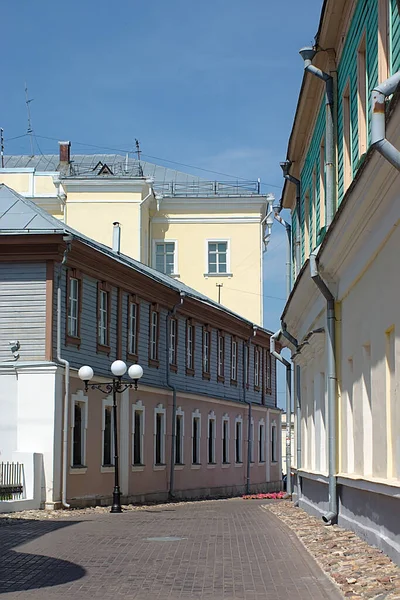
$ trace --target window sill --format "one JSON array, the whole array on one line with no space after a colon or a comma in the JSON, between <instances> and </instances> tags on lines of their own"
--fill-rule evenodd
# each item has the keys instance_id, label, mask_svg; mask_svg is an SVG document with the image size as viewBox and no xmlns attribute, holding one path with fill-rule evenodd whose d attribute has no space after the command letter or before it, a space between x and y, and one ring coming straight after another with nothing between
<instances>
[{"instance_id":1,"label":"window sill","mask_svg":"<svg viewBox=\"0 0 400 600\"><path fill-rule=\"evenodd\" d=\"M254 391L256 392L260 392L260 387L258 386L254 386Z\"/></svg>"},{"instance_id":2,"label":"window sill","mask_svg":"<svg viewBox=\"0 0 400 600\"><path fill-rule=\"evenodd\" d=\"M82 338L73 336L67 335L65 341L66 345L70 345L75 346L79 349L81 344L81 339Z\"/></svg>"},{"instance_id":3,"label":"window sill","mask_svg":"<svg viewBox=\"0 0 400 600\"><path fill-rule=\"evenodd\" d=\"M138 359L138 354L133 354L128 352L127 355L127 361L130 362L137 363Z\"/></svg>"},{"instance_id":4,"label":"window sill","mask_svg":"<svg viewBox=\"0 0 400 600\"><path fill-rule=\"evenodd\" d=\"M207 465L207 469L215 469L216 465L216 463L208 463Z\"/></svg>"},{"instance_id":5,"label":"window sill","mask_svg":"<svg viewBox=\"0 0 400 600\"><path fill-rule=\"evenodd\" d=\"M235 465L235 467L243 467L243 462L236 462Z\"/></svg>"},{"instance_id":6,"label":"window sill","mask_svg":"<svg viewBox=\"0 0 400 600\"><path fill-rule=\"evenodd\" d=\"M196 464L192 464L191 467L192 470L198 470L200 469L202 465L197 463Z\"/></svg>"},{"instance_id":7,"label":"window sill","mask_svg":"<svg viewBox=\"0 0 400 600\"><path fill-rule=\"evenodd\" d=\"M145 467L146 466L142 464L138 465L140 464L136 465L132 465L131 470L133 472L140 472L144 471Z\"/></svg>"},{"instance_id":8,"label":"window sill","mask_svg":"<svg viewBox=\"0 0 400 600\"><path fill-rule=\"evenodd\" d=\"M237 380L235 379L231 379L230 381L230 385L237 387Z\"/></svg>"},{"instance_id":9,"label":"window sill","mask_svg":"<svg viewBox=\"0 0 400 600\"><path fill-rule=\"evenodd\" d=\"M162 471L166 469L166 464L157 464L153 465L153 471Z\"/></svg>"},{"instance_id":10,"label":"window sill","mask_svg":"<svg viewBox=\"0 0 400 600\"><path fill-rule=\"evenodd\" d=\"M170 277L174 279L179 278L180 278L180 274L176 273L172 273L174 274L169 274Z\"/></svg>"},{"instance_id":11,"label":"window sill","mask_svg":"<svg viewBox=\"0 0 400 600\"><path fill-rule=\"evenodd\" d=\"M101 343L97 343L97 352L99 353L103 353L109 355L111 351L111 350L110 346L99 344Z\"/></svg>"},{"instance_id":12,"label":"window sill","mask_svg":"<svg viewBox=\"0 0 400 600\"><path fill-rule=\"evenodd\" d=\"M148 366L151 367L155 368L159 368L159 360L157 359L153 359L149 358L148 362Z\"/></svg>"},{"instance_id":13,"label":"window sill","mask_svg":"<svg viewBox=\"0 0 400 600\"><path fill-rule=\"evenodd\" d=\"M209 381L211 377L210 373L204 372L203 371L202 377L204 380L208 380Z\"/></svg>"},{"instance_id":14,"label":"window sill","mask_svg":"<svg viewBox=\"0 0 400 600\"><path fill-rule=\"evenodd\" d=\"M231 464L229 463L222 463L221 466L222 469L225 469L230 468Z\"/></svg>"},{"instance_id":15,"label":"window sill","mask_svg":"<svg viewBox=\"0 0 400 600\"><path fill-rule=\"evenodd\" d=\"M177 373L178 371L178 366L175 364L170 364L169 366L170 372Z\"/></svg>"},{"instance_id":16,"label":"window sill","mask_svg":"<svg viewBox=\"0 0 400 600\"><path fill-rule=\"evenodd\" d=\"M179 471L184 469L185 465L183 464L175 464L174 466L174 470Z\"/></svg>"},{"instance_id":17,"label":"window sill","mask_svg":"<svg viewBox=\"0 0 400 600\"><path fill-rule=\"evenodd\" d=\"M76 474L82 475L86 474L87 470L87 466L71 466L69 470L69 474Z\"/></svg>"},{"instance_id":18,"label":"window sill","mask_svg":"<svg viewBox=\"0 0 400 600\"><path fill-rule=\"evenodd\" d=\"M205 278L212 277L225 277L230 278L234 275L231 273L205 273L203 274Z\"/></svg>"},{"instance_id":19,"label":"window sill","mask_svg":"<svg viewBox=\"0 0 400 600\"><path fill-rule=\"evenodd\" d=\"M218 375L217 378L217 382L224 383L225 381L225 377L223 376Z\"/></svg>"},{"instance_id":20,"label":"window sill","mask_svg":"<svg viewBox=\"0 0 400 600\"><path fill-rule=\"evenodd\" d=\"M115 467L111 465L106 466L102 465L101 468L101 473L114 473L115 469Z\"/></svg>"},{"instance_id":21,"label":"window sill","mask_svg":"<svg viewBox=\"0 0 400 600\"><path fill-rule=\"evenodd\" d=\"M266 464L266 461L264 460L260 461L258 463L259 466L262 466Z\"/></svg>"},{"instance_id":22,"label":"window sill","mask_svg":"<svg viewBox=\"0 0 400 600\"><path fill-rule=\"evenodd\" d=\"M192 368L188 368L187 366L186 371L186 375L189 376L194 377L195 375L195 370Z\"/></svg>"}]
</instances>

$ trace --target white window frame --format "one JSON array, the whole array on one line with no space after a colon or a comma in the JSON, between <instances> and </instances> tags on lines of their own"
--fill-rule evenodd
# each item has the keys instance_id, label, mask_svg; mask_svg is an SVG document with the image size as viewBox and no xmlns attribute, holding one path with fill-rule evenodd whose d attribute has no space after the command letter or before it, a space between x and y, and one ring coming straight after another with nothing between
<instances>
[{"instance_id":1,"label":"white window frame","mask_svg":"<svg viewBox=\"0 0 400 600\"><path fill-rule=\"evenodd\" d=\"M255 462L254 457L254 443L255 439L254 430L254 418L251 418L250 425L250 463L252 464Z\"/></svg>"},{"instance_id":2,"label":"white window frame","mask_svg":"<svg viewBox=\"0 0 400 600\"><path fill-rule=\"evenodd\" d=\"M217 373L218 377L223 378L225 373L224 374L225 368L225 337L222 331L217 331L217 348L218 356Z\"/></svg>"},{"instance_id":3,"label":"white window frame","mask_svg":"<svg viewBox=\"0 0 400 600\"><path fill-rule=\"evenodd\" d=\"M261 463L265 463L266 449L265 428L265 424L264 419L259 420L258 429L258 461L261 465Z\"/></svg>"},{"instance_id":4,"label":"white window frame","mask_svg":"<svg viewBox=\"0 0 400 600\"><path fill-rule=\"evenodd\" d=\"M224 413L222 420L222 429L221 433L222 447L222 451L221 460L223 465L225 464L229 464L230 460L230 419L228 415ZM224 438L224 426L225 422L227 425L226 429L227 431L227 438ZM225 463L223 460L224 454L224 444L226 443L225 453L226 455L226 459Z\"/></svg>"},{"instance_id":5,"label":"white window frame","mask_svg":"<svg viewBox=\"0 0 400 600\"><path fill-rule=\"evenodd\" d=\"M136 467L144 465L144 445L145 423L145 407L142 401L138 400L135 404L132 405L132 459L132 466ZM136 412L140 413L141 417L141 428L140 451L140 455L141 463L134 463L135 457L135 418Z\"/></svg>"},{"instance_id":6,"label":"white window frame","mask_svg":"<svg viewBox=\"0 0 400 600\"><path fill-rule=\"evenodd\" d=\"M158 325L159 313L152 307L150 307L150 317L151 321L150 330L150 360L158 360L157 351L157 341ZM155 322L153 317L155 316Z\"/></svg>"},{"instance_id":7,"label":"white window frame","mask_svg":"<svg viewBox=\"0 0 400 600\"><path fill-rule=\"evenodd\" d=\"M210 466L210 464L216 464L216 417L214 411L210 411L208 415L207 426L207 462ZM212 457L209 452L210 446L210 423L213 423L212 430L211 447L212 453Z\"/></svg>"},{"instance_id":8,"label":"white window frame","mask_svg":"<svg viewBox=\"0 0 400 600\"><path fill-rule=\"evenodd\" d=\"M211 331L205 326L203 326L202 336L202 353L203 369L203 373L210 374L210 353L211 335ZM206 342L207 339L207 344Z\"/></svg>"},{"instance_id":9,"label":"white window frame","mask_svg":"<svg viewBox=\"0 0 400 600\"><path fill-rule=\"evenodd\" d=\"M209 238L205 240L205 276L216 277L232 276L231 269L231 256L230 258L231 250L231 242L230 238ZM209 243L227 243L226 256L226 272L209 273Z\"/></svg>"},{"instance_id":10,"label":"white window frame","mask_svg":"<svg viewBox=\"0 0 400 600\"><path fill-rule=\"evenodd\" d=\"M178 320L175 318L171 318L169 321L169 365L177 365L177 340Z\"/></svg>"},{"instance_id":11,"label":"white window frame","mask_svg":"<svg viewBox=\"0 0 400 600\"><path fill-rule=\"evenodd\" d=\"M178 240L174 239L153 239L153 251L152 260L153 268L157 270L156 267L156 252L157 244L170 244L168 243L174 244L174 255L173 272L170 274L168 274L163 271L163 273L172 276L178 276Z\"/></svg>"},{"instance_id":12,"label":"white window frame","mask_svg":"<svg viewBox=\"0 0 400 600\"><path fill-rule=\"evenodd\" d=\"M235 463L238 464L243 464L243 419L241 415L240 415L235 418ZM237 424L240 423L240 438L237 437ZM238 448L239 450L239 457L237 454L237 442L238 438L240 440L240 444Z\"/></svg>"},{"instance_id":13,"label":"white window frame","mask_svg":"<svg viewBox=\"0 0 400 600\"><path fill-rule=\"evenodd\" d=\"M69 277L69 287L68 310L68 335L77 338L79 335L79 286L81 282L78 278L74 277ZM73 296L73 282L76 282L75 291L76 292Z\"/></svg>"},{"instance_id":14,"label":"white window frame","mask_svg":"<svg viewBox=\"0 0 400 600\"><path fill-rule=\"evenodd\" d=\"M237 376L238 356L237 350L238 348L238 344L237 340L233 339L231 341L231 380L236 382L237 380Z\"/></svg>"},{"instance_id":15,"label":"white window frame","mask_svg":"<svg viewBox=\"0 0 400 600\"><path fill-rule=\"evenodd\" d=\"M186 368L194 371L194 350L195 332L194 325L189 318L186 322Z\"/></svg>"},{"instance_id":16,"label":"white window frame","mask_svg":"<svg viewBox=\"0 0 400 600\"><path fill-rule=\"evenodd\" d=\"M261 364L260 357L260 348L256 347L254 353L255 353L254 366L254 387L256 388L260 388L260 362Z\"/></svg>"},{"instance_id":17,"label":"white window frame","mask_svg":"<svg viewBox=\"0 0 400 600\"><path fill-rule=\"evenodd\" d=\"M175 465L183 465L184 463L184 425L185 427L184 420L184 412L181 407L180 405L176 410L175 436L177 433L177 421L179 416L181 419L181 436L179 442L181 460L178 464L176 461L176 447L175 450Z\"/></svg>"},{"instance_id":18,"label":"white window frame","mask_svg":"<svg viewBox=\"0 0 400 600\"><path fill-rule=\"evenodd\" d=\"M275 419L271 421L271 463L277 463L278 461L278 432L277 423ZM273 430L275 430L275 435L272 434Z\"/></svg>"},{"instance_id":19,"label":"white window frame","mask_svg":"<svg viewBox=\"0 0 400 600\"><path fill-rule=\"evenodd\" d=\"M129 312L128 335L128 353L132 355L138 355L138 323L139 303L134 301L128 300L129 306ZM132 318L132 306L135 306L135 316L136 317Z\"/></svg>"},{"instance_id":20,"label":"white window frame","mask_svg":"<svg viewBox=\"0 0 400 600\"><path fill-rule=\"evenodd\" d=\"M86 465L86 444L87 436L88 414L88 396L85 396L82 390L78 390L77 394L73 394L71 397L71 431L70 438L71 442L70 457L70 462L71 468L75 469L79 469L80 466L85 467ZM82 465L73 465L73 450L74 430L74 426L75 404L80 404L83 408L82 412L83 418L81 436L81 440L82 448L81 446Z\"/></svg>"},{"instance_id":21,"label":"white window frame","mask_svg":"<svg viewBox=\"0 0 400 600\"><path fill-rule=\"evenodd\" d=\"M102 467L114 467L115 456L114 439L114 420L113 403L113 399L111 395L102 400ZM104 454L105 448L104 449L105 433L105 411L106 407L111 407L111 460L109 464L105 464L105 458Z\"/></svg>"},{"instance_id":22,"label":"white window frame","mask_svg":"<svg viewBox=\"0 0 400 600\"><path fill-rule=\"evenodd\" d=\"M109 342L108 337L108 328L109 324L108 321L109 309L108 304L110 300L109 293L108 291L101 289L99 291L99 311L98 334L98 339L99 343L103 346L107 346Z\"/></svg>"},{"instance_id":23,"label":"white window frame","mask_svg":"<svg viewBox=\"0 0 400 600\"><path fill-rule=\"evenodd\" d=\"M166 427L166 410L162 404L158 404L154 411L154 451L153 462L154 466L165 466L165 449ZM159 463L156 462L156 457L157 435L157 417L158 413L162 415L161 428L160 453L161 462Z\"/></svg>"},{"instance_id":24,"label":"white window frame","mask_svg":"<svg viewBox=\"0 0 400 600\"><path fill-rule=\"evenodd\" d=\"M192 465L201 465L201 453L200 455L201 447L201 414L198 408L192 414L192 431L191 440L192 444L191 459ZM193 449L194 427L194 420L198 418L198 435L196 441L196 450L198 462L193 462Z\"/></svg>"}]
</instances>

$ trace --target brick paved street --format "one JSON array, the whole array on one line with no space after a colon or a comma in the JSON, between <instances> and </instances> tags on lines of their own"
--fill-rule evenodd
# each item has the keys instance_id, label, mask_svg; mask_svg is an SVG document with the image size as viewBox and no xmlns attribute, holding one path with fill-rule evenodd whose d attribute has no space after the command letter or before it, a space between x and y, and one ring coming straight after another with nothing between
<instances>
[{"instance_id":1,"label":"brick paved street","mask_svg":"<svg viewBox=\"0 0 400 600\"><path fill-rule=\"evenodd\" d=\"M51 599L85 600L96 598L103 600L206 599L278 600L282 599L335 600L343 598L307 553L292 532L270 512L261 508L262 501L231 500L166 506L126 512L122 515L96 514L40 521L28 520L15 520L8 524L0 523L0 599L46 600Z\"/></svg>"}]
</instances>

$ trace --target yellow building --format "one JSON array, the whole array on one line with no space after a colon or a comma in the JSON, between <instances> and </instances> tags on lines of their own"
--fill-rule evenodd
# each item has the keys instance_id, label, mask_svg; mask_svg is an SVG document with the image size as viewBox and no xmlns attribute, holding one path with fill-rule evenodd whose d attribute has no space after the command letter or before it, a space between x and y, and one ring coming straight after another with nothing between
<instances>
[{"instance_id":1,"label":"yellow building","mask_svg":"<svg viewBox=\"0 0 400 600\"><path fill-rule=\"evenodd\" d=\"M243 181L224 183L206 180L164 167L118 155L70 155L70 142L59 142L59 155L37 156L5 156L5 168L0 169L0 183L4 183L87 236L111 247L113 243L113 223L119 223L121 232L120 245L121 252L185 283L255 323L262 324L263 290L262 274L264 229L269 197L260 193L260 183Z\"/></svg>"}]
</instances>

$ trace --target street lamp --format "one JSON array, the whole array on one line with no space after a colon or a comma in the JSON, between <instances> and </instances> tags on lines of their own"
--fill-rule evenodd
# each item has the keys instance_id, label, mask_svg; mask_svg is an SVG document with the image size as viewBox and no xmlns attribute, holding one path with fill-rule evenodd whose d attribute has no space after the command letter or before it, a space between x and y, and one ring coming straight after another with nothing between
<instances>
[{"instance_id":1,"label":"street lamp","mask_svg":"<svg viewBox=\"0 0 400 600\"><path fill-rule=\"evenodd\" d=\"M117 360L112 363L111 368L112 375L114 376L112 382L107 382L103 384L89 384L95 373L91 367L86 365L81 367L78 372L79 377L85 384L85 393L89 389L98 390L108 395L112 392L113 398L114 438L114 479L113 502L111 509L111 513L122 513L121 502L121 493L119 485L119 467L118 444L117 415L117 393L121 393L128 389L137 389L138 381L143 376L143 370L140 365L134 364L129 367L121 360ZM122 378L128 370L129 376L134 382L123 381Z\"/></svg>"}]
</instances>

